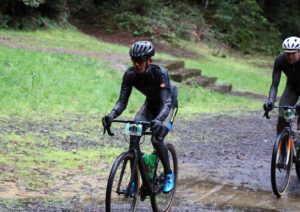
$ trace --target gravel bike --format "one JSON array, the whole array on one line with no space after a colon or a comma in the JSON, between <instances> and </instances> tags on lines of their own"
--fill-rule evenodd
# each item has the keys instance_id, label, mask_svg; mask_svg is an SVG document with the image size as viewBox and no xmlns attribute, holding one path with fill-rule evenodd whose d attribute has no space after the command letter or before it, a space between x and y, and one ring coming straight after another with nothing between
<instances>
[{"instance_id":1,"label":"gravel bike","mask_svg":"<svg viewBox=\"0 0 300 212\"><path fill-rule=\"evenodd\" d=\"M176 152L174 146L171 144L166 144L168 151L171 169L173 170L175 181L175 187L170 193L162 193L162 188L164 180L164 174L163 167L154 149L152 154L156 156L156 161L154 170L149 179L149 171L143 162L142 158L143 154L140 147L144 140L146 135L152 135L151 130L146 131L150 126L150 122L126 120L113 120L113 123L122 123L126 124L125 131L126 136L124 136L125 140L129 143L129 150L122 153L117 157L111 169L107 184L106 193L105 206L107 212L114 211L136 211L138 203L138 200L144 201L146 197L150 197L151 204L153 211L169 211L172 205L176 190L178 170L178 164ZM111 132L110 127L104 129L104 135L106 130L111 137L115 134Z\"/></svg>"},{"instance_id":2,"label":"gravel bike","mask_svg":"<svg viewBox=\"0 0 300 212\"><path fill-rule=\"evenodd\" d=\"M284 111L284 118L288 124L277 136L274 144L271 162L271 179L272 189L275 196L279 198L285 193L288 187L290 179L293 162L295 163L297 177L300 179L300 151L299 146L297 141L300 137L300 133L293 128L293 123L297 114L296 110L297 106L274 106L274 108L281 109ZM265 114L266 118L269 118L267 111Z\"/></svg>"}]
</instances>

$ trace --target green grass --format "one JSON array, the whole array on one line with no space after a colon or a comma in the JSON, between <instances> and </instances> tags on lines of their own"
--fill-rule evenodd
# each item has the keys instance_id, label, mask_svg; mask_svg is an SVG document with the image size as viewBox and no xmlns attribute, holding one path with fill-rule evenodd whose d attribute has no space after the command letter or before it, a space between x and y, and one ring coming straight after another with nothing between
<instances>
[{"instance_id":1,"label":"green grass","mask_svg":"<svg viewBox=\"0 0 300 212\"><path fill-rule=\"evenodd\" d=\"M226 57L222 57L214 56L214 50L208 48L200 44L196 45L192 45L184 42L185 46L193 51L197 54L202 56L204 58L201 60L186 60L186 67L191 68L199 68L202 70L202 74L207 76L218 77L218 83L227 83L233 85L233 90L240 91L245 91L252 92L265 95L268 95L269 89L271 84L272 76L272 70L273 58L267 57L262 58L258 57L252 57L246 58L239 55L232 56L228 53L223 53ZM285 84L285 76L283 76L279 88L279 95L282 92Z\"/></svg>"},{"instance_id":2,"label":"green grass","mask_svg":"<svg viewBox=\"0 0 300 212\"><path fill-rule=\"evenodd\" d=\"M123 46L114 44L105 43L100 41L93 37L84 34L74 29L69 28L67 29L57 29L47 30L25 31L0 30L0 37L11 40L16 41L20 44L35 46L49 47L54 48L64 48L82 50L99 51L103 51L113 53L124 53L122 54L128 53L128 47Z\"/></svg>"},{"instance_id":3,"label":"green grass","mask_svg":"<svg viewBox=\"0 0 300 212\"><path fill-rule=\"evenodd\" d=\"M102 113L107 112L108 108L113 106L119 94L121 75L105 66L101 61L91 58L76 56L60 53L50 53L40 52L18 49L11 49L0 46L0 84L1 114L9 114L24 115L34 113L50 113L71 112ZM134 103L138 98L132 97Z\"/></svg>"},{"instance_id":4,"label":"green grass","mask_svg":"<svg viewBox=\"0 0 300 212\"><path fill-rule=\"evenodd\" d=\"M0 174L0 180L17 182L21 185L30 190L45 189L49 187L54 186L57 181L56 174L70 170L81 170L81 174L97 173L97 172L101 171L100 163L108 162L112 164L112 160L124 150L123 148L102 147L100 151L99 148L81 148L77 147L67 151L62 149L62 144L57 144L51 143L51 138L48 136L43 136L38 133L27 132L23 135L11 134L0 134L1 143L0 144L0 167L11 170Z\"/></svg>"},{"instance_id":5,"label":"green grass","mask_svg":"<svg viewBox=\"0 0 300 212\"><path fill-rule=\"evenodd\" d=\"M82 33L78 31L74 28L68 28L66 29L37 30L35 31L22 31L4 30L0 30L0 38L14 42L22 45L29 46L33 46L53 48L63 48L67 49L80 50L111 53L127 55L129 50L129 46L125 46L116 44L112 44L104 42L96 38ZM164 59L175 59L175 57L162 53L157 53L157 58Z\"/></svg>"},{"instance_id":6,"label":"green grass","mask_svg":"<svg viewBox=\"0 0 300 212\"><path fill-rule=\"evenodd\" d=\"M2 115L12 115L31 116L31 114L43 114L47 116L63 113L85 113L104 114L109 112L118 98L122 74L113 70L105 65L105 61L98 59L61 53L44 52L22 49L11 49L0 45L0 97L2 105L0 111ZM0 31L0 37L10 37L10 39L20 40L29 45L48 45L52 47L62 46L75 48L79 50L83 49L107 52L115 52L127 54L129 48L121 46L105 43L71 29L65 30L60 29L48 31L20 32L4 30ZM219 76L219 82L232 83L235 90L244 90L266 94L268 86L264 86L270 77L265 74L259 77L260 71L248 68L250 65L228 59L209 57L209 60L200 61L192 60L187 60L186 67L200 67L206 75ZM178 84L179 90L180 115L187 115L192 113L229 111L233 108L241 108L252 110L260 107L260 103L252 100L214 93L199 87L190 88L182 84ZM144 100L143 96L134 91L124 115L131 116L136 112ZM171 56L162 53L156 58L163 59L175 59Z\"/></svg>"},{"instance_id":7,"label":"green grass","mask_svg":"<svg viewBox=\"0 0 300 212\"><path fill-rule=\"evenodd\" d=\"M258 101L248 100L245 98L238 97L227 95L225 95L213 92L209 92L201 87L195 87L193 88L185 86L181 86L180 89L181 93L184 93L184 95L180 95L179 102L184 102L184 106L179 108L178 114L187 117L192 117L196 113L217 113L224 112L245 110L245 108L248 110L256 110L260 108L262 104Z\"/></svg>"}]
</instances>

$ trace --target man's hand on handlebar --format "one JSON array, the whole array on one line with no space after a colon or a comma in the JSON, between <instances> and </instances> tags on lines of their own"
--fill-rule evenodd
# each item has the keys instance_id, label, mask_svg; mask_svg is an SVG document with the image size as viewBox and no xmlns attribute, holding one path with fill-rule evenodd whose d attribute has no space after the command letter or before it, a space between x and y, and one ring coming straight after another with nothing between
<instances>
[{"instance_id":1,"label":"man's hand on handlebar","mask_svg":"<svg viewBox=\"0 0 300 212\"><path fill-rule=\"evenodd\" d=\"M269 115L268 113L272 110L274 106L274 102L268 99L263 105L263 108L265 112L263 116L263 117L267 117L265 118L270 119Z\"/></svg>"},{"instance_id":2,"label":"man's hand on handlebar","mask_svg":"<svg viewBox=\"0 0 300 212\"><path fill-rule=\"evenodd\" d=\"M107 130L109 135L113 135L110 130L110 127L113 120L113 116L110 114L107 115L102 118L103 129L104 127L104 129L103 133L104 135Z\"/></svg>"},{"instance_id":3,"label":"man's hand on handlebar","mask_svg":"<svg viewBox=\"0 0 300 212\"><path fill-rule=\"evenodd\" d=\"M274 102L270 100L268 100L264 103L263 108L266 112L268 112L272 110L274 106Z\"/></svg>"}]
</instances>

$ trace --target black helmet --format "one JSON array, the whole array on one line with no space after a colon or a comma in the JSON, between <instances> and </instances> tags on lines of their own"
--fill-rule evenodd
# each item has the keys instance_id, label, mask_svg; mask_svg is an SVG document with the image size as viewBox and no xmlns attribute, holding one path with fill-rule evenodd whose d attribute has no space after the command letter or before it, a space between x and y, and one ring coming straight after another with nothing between
<instances>
[{"instance_id":1,"label":"black helmet","mask_svg":"<svg viewBox=\"0 0 300 212\"><path fill-rule=\"evenodd\" d=\"M132 45L130 49L129 54L131 57L132 58L148 59L155 55L155 50L153 44L149 41L137 41Z\"/></svg>"}]
</instances>

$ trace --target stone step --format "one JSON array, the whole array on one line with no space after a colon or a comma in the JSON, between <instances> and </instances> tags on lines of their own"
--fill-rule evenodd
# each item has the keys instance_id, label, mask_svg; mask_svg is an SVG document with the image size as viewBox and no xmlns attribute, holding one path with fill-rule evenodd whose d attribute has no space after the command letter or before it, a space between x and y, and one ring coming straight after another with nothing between
<instances>
[{"instance_id":1,"label":"stone step","mask_svg":"<svg viewBox=\"0 0 300 212\"><path fill-rule=\"evenodd\" d=\"M194 81L195 83L203 87L206 87L211 85L215 83L217 79L216 77L199 76L198 76L194 79ZM191 82L187 82L187 84L190 83L191 85Z\"/></svg>"},{"instance_id":2,"label":"stone step","mask_svg":"<svg viewBox=\"0 0 300 212\"><path fill-rule=\"evenodd\" d=\"M224 84L222 85L211 85L207 87L207 88L216 92L223 93L227 93L231 92L232 88L232 85L230 84Z\"/></svg>"},{"instance_id":3,"label":"stone step","mask_svg":"<svg viewBox=\"0 0 300 212\"><path fill-rule=\"evenodd\" d=\"M185 65L184 61L167 61L157 60L155 61L154 62L154 63L162 66L169 70L169 71L179 69L183 69Z\"/></svg>"},{"instance_id":4,"label":"stone step","mask_svg":"<svg viewBox=\"0 0 300 212\"><path fill-rule=\"evenodd\" d=\"M201 70L199 69L175 69L177 70L173 70L169 71L170 78L175 81L178 82L182 82L182 81L192 77L199 76L201 75Z\"/></svg>"},{"instance_id":5,"label":"stone step","mask_svg":"<svg viewBox=\"0 0 300 212\"><path fill-rule=\"evenodd\" d=\"M230 94L232 95L244 97L248 98L257 99L263 101L267 99L267 96L260 94L250 92L240 91L231 91ZM278 98L280 98L279 96Z\"/></svg>"}]
</instances>

